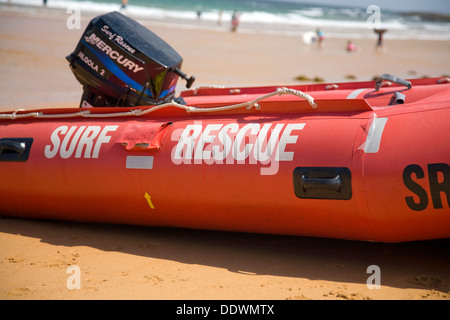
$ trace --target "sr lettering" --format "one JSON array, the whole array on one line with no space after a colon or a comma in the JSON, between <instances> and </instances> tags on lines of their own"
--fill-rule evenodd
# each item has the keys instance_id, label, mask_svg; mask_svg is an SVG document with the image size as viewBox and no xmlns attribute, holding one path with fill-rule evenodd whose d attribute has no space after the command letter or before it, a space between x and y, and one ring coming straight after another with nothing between
<instances>
[{"instance_id":1,"label":"sr lettering","mask_svg":"<svg viewBox=\"0 0 450 320\"><path fill-rule=\"evenodd\" d=\"M403 172L403 177L404 185L414 194L405 197L406 204L411 210L418 211L424 210L428 207L430 198L434 209L450 208L450 168L448 164L444 163L436 163L434 164L428 164L426 169L427 175L425 171L422 167L416 164L408 165ZM426 185L429 186L430 197L427 192Z\"/></svg>"}]
</instances>

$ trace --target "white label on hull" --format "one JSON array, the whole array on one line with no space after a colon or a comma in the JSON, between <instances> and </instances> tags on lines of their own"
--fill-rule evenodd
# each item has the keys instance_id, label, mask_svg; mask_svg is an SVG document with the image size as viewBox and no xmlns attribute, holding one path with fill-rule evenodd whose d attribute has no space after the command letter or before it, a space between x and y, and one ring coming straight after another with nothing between
<instances>
[{"instance_id":1,"label":"white label on hull","mask_svg":"<svg viewBox=\"0 0 450 320\"><path fill-rule=\"evenodd\" d=\"M153 161L154 157L152 156L127 156L126 163L126 168L129 169L152 169L153 167Z\"/></svg>"},{"instance_id":2,"label":"white label on hull","mask_svg":"<svg viewBox=\"0 0 450 320\"><path fill-rule=\"evenodd\" d=\"M298 137L295 131L304 129L305 123L272 124L249 123L240 128L238 123L220 124L208 124L204 126L199 122L187 126L183 129L175 130L172 135L172 141L177 141L176 145L172 150L172 162L177 165L182 164L245 164L269 164L269 167L261 168L261 175L272 175L278 173L278 165L280 161L293 161L294 151L288 151L288 145L297 143Z\"/></svg>"},{"instance_id":3,"label":"white label on hull","mask_svg":"<svg viewBox=\"0 0 450 320\"><path fill-rule=\"evenodd\" d=\"M45 146L44 151L45 157L49 159L53 158L58 155L63 159L67 159L72 157L77 158L98 158L101 148L103 144L109 143L111 137L109 134L114 131L120 126L116 125L100 126L67 126L63 125L55 129L50 136L51 144Z\"/></svg>"}]
</instances>

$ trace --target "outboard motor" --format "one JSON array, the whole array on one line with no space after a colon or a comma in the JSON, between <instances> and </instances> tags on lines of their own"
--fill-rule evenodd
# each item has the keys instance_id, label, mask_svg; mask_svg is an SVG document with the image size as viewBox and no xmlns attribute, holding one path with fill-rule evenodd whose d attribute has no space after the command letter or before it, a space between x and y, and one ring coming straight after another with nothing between
<instances>
[{"instance_id":1,"label":"outboard motor","mask_svg":"<svg viewBox=\"0 0 450 320\"><path fill-rule=\"evenodd\" d=\"M174 98L176 85L179 77L186 79L188 89L196 79L192 76L188 78L180 69L182 64L182 57L172 48L154 33L132 19L117 12L112 12L92 19L83 34L73 53L66 57L76 78L83 86L83 94L81 100L80 107L130 107L140 105L156 105L169 102Z\"/></svg>"}]
</instances>

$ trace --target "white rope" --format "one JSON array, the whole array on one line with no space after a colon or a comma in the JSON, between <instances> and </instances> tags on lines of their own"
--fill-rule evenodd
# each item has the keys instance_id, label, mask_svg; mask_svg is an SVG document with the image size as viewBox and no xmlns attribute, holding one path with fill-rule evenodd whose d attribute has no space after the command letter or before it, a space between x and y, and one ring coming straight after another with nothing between
<instances>
[{"instance_id":1,"label":"white rope","mask_svg":"<svg viewBox=\"0 0 450 320\"><path fill-rule=\"evenodd\" d=\"M45 114L41 112L33 112L18 114L19 111L26 111L23 109L19 109L11 113L4 114L0 114L0 119L8 119L13 120L23 118L30 118L28 117L43 119L80 117L91 118L103 118L129 116L141 116L155 111L161 109L169 107L174 107L182 109L189 113L204 113L222 111L246 107L248 111L254 108L258 111L261 107L258 102L273 96L278 95L291 94L302 98L308 101L312 108L316 108L317 105L311 96L303 92L297 90L286 88L278 88L275 92L269 93L262 96L251 101L227 106L217 107L202 107L188 106L173 102L168 103L152 107L145 110L139 109L131 110L126 112L122 112L101 114L92 114L89 110L85 110L73 113L61 114Z\"/></svg>"},{"instance_id":2,"label":"white rope","mask_svg":"<svg viewBox=\"0 0 450 320\"><path fill-rule=\"evenodd\" d=\"M226 87L224 86L208 85L205 85L198 87L193 90L193 94L196 95L198 95L198 92L203 89L223 89Z\"/></svg>"}]
</instances>

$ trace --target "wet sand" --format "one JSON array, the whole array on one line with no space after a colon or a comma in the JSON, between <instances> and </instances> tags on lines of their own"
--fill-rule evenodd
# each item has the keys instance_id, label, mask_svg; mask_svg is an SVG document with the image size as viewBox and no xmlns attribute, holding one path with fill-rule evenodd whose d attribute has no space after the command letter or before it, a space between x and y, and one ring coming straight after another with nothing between
<instances>
[{"instance_id":1,"label":"wet sand","mask_svg":"<svg viewBox=\"0 0 450 320\"><path fill-rule=\"evenodd\" d=\"M403 299L407 300L450 299L450 256L449 243L444 241L386 244L314 238L175 229L0 218L0 299L155 299L188 300L192 299L293 300ZM197 76L196 85L252 86L257 85L286 85L312 82L295 80L300 76L311 79L318 77L326 81L368 80L384 72L406 78L450 74L449 43L444 41L386 40L384 53L375 52L375 38L354 40L361 50L350 54L345 51L346 39L326 39L321 50L304 44L297 36L238 32L233 34L226 29L181 28L160 21L152 23L142 22L176 49L184 59L183 72ZM91 17L83 17L81 29L69 30L66 26L67 15L42 10L36 15L0 11L0 110L30 109L45 107L78 107L82 88L74 77L65 58L74 48ZM372 265L379 266L381 285L379 289L369 289L371 272L367 270ZM67 282L73 274L67 272L69 266L78 266L80 289L70 289Z\"/></svg>"}]
</instances>

